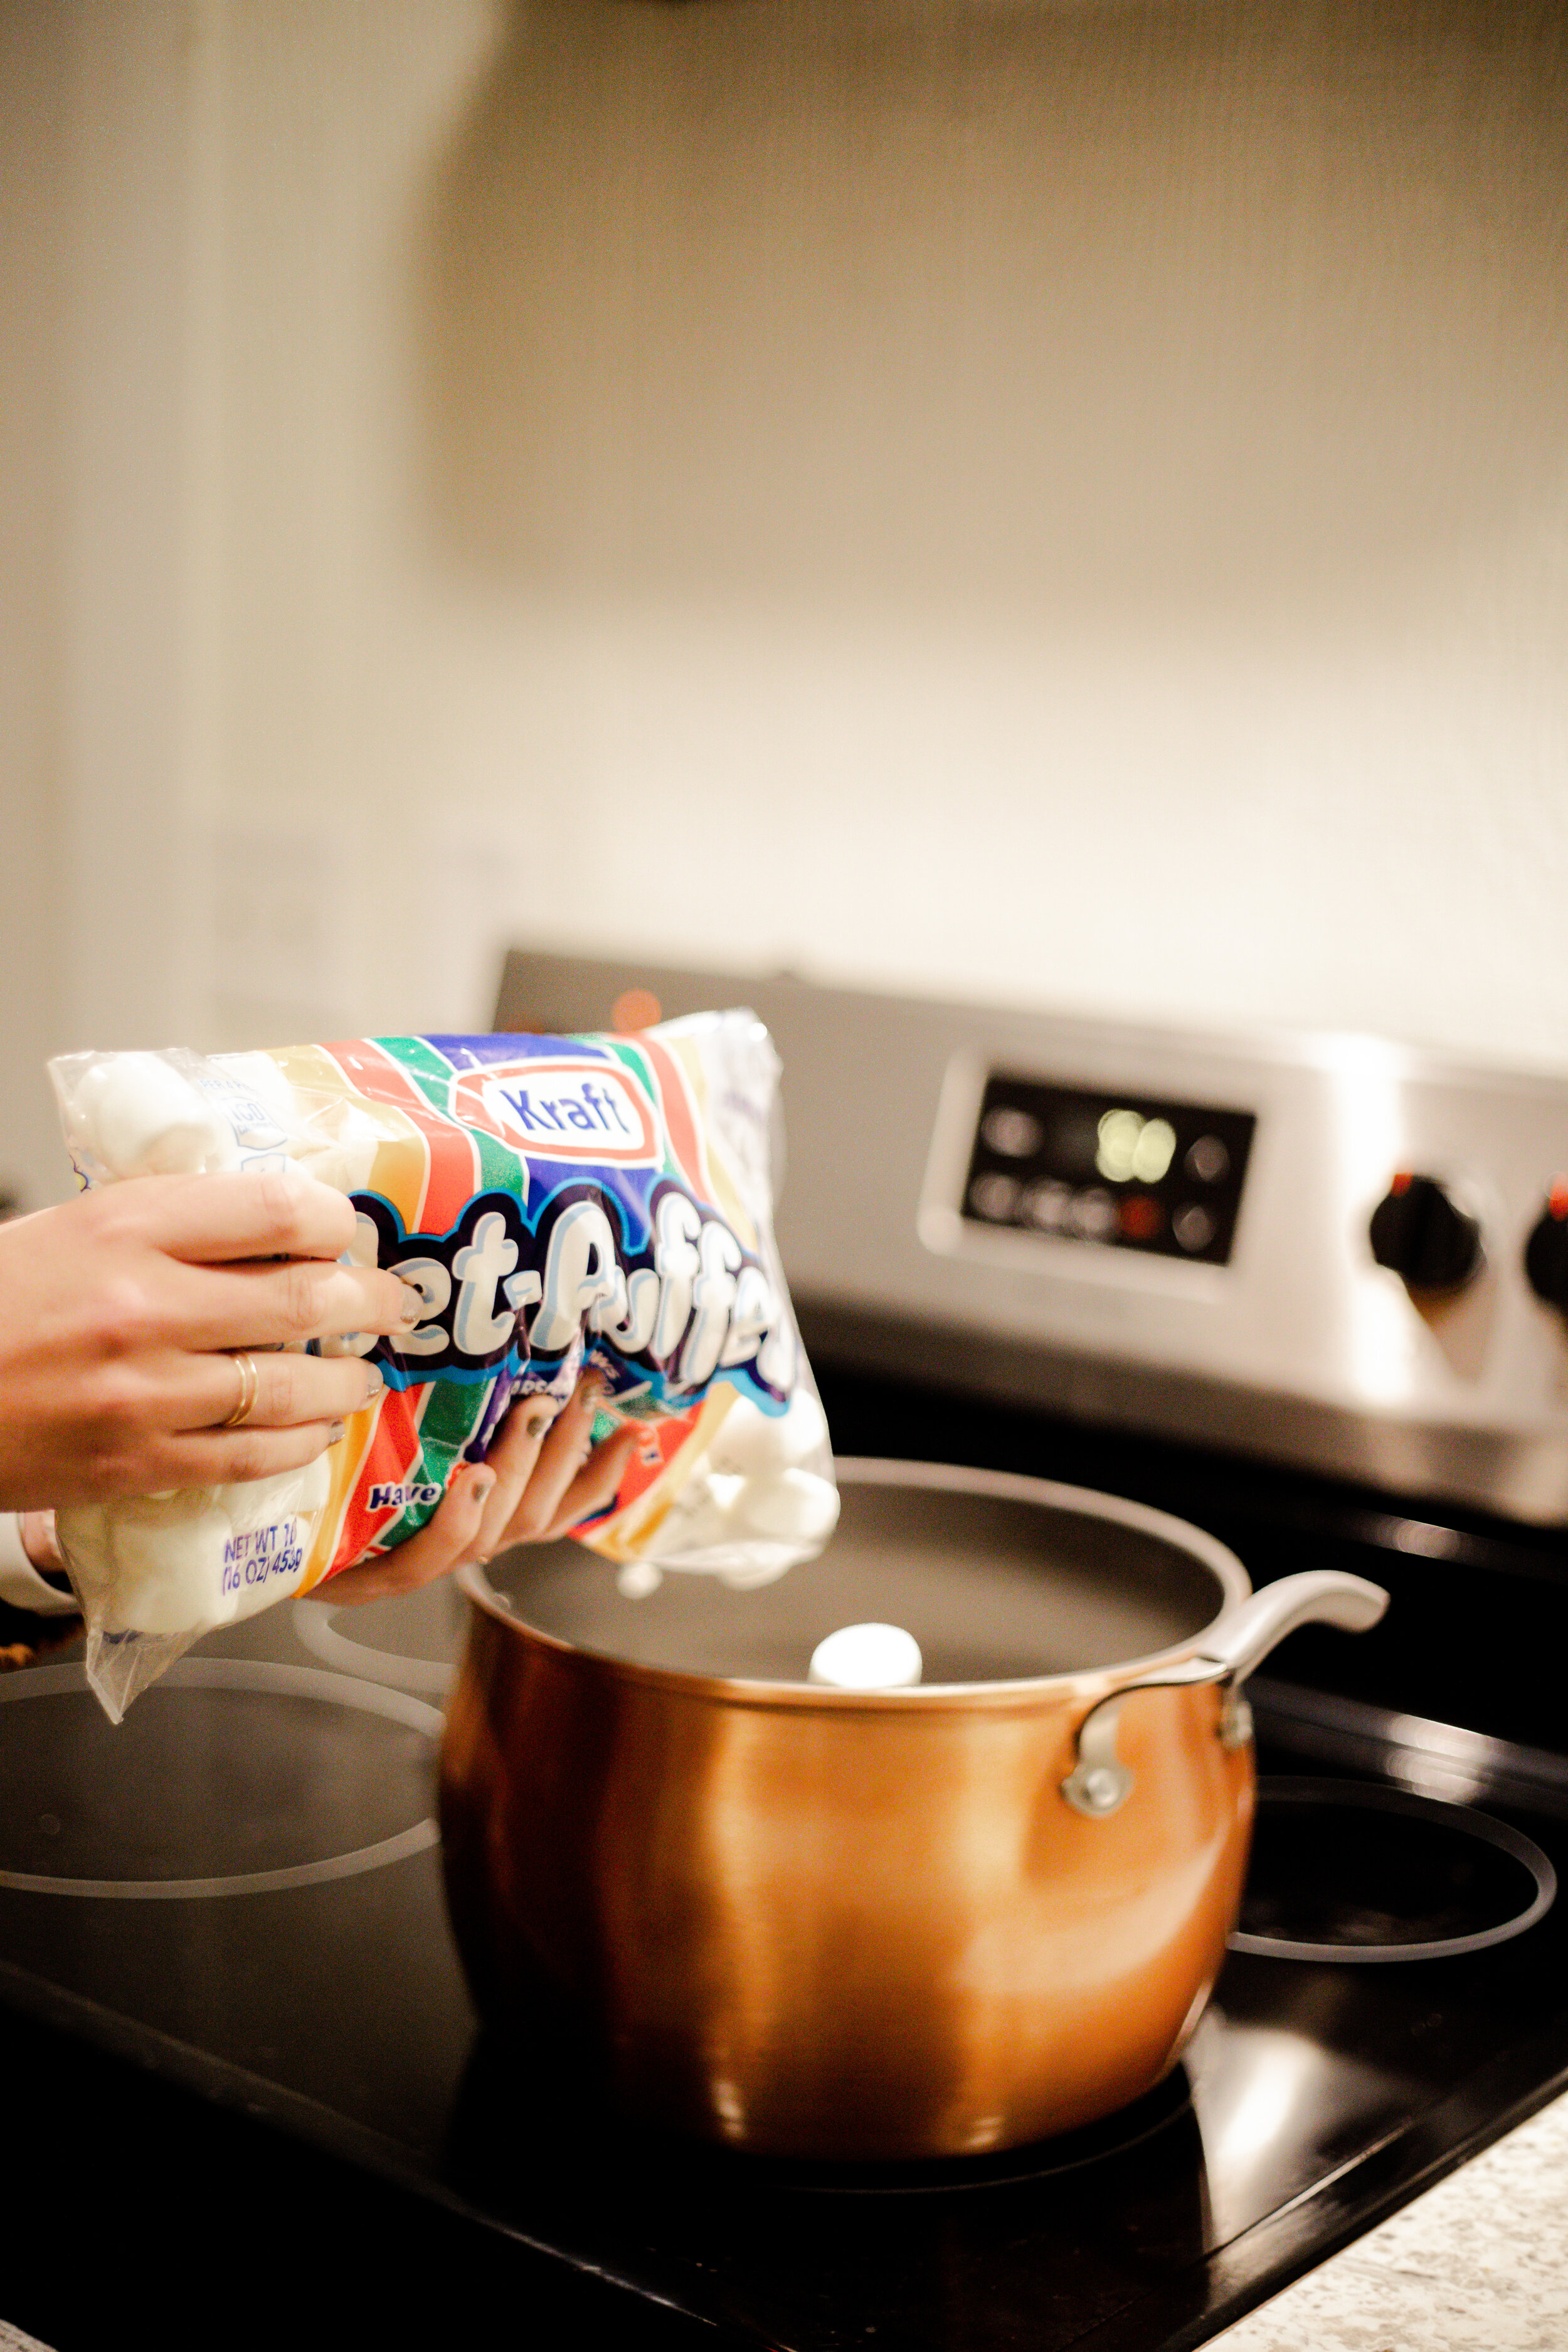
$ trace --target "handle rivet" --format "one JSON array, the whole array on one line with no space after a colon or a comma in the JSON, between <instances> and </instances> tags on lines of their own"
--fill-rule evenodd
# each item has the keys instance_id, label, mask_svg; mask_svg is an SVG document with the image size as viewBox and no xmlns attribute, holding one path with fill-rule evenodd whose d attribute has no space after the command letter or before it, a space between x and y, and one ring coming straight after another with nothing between
<instances>
[{"instance_id":1,"label":"handle rivet","mask_svg":"<svg viewBox=\"0 0 1568 2352\"><path fill-rule=\"evenodd\" d=\"M1126 1767L1115 1763L1096 1766L1081 1763L1061 1785L1068 1802L1081 1814L1090 1819L1103 1819L1117 1811L1133 1789L1133 1776Z\"/></svg>"},{"instance_id":2,"label":"handle rivet","mask_svg":"<svg viewBox=\"0 0 1568 2352\"><path fill-rule=\"evenodd\" d=\"M1250 1705L1242 1694L1233 1687L1222 1708L1218 1729L1222 1746L1228 1750L1240 1749L1250 1742L1254 1735L1254 1720Z\"/></svg>"}]
</instances>

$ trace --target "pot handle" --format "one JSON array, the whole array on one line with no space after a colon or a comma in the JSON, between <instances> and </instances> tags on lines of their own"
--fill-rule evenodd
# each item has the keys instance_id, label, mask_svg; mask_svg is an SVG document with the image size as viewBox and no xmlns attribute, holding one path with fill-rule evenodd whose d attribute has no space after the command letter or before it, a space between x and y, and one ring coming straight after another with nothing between
<instances>
[{"instance_id":1,"label":"pot handle","mask_svg":"<svg viewBox=\"0 0 1568 2352\"><path fill-rule=\"evenodd\" d=\"M1067 1803L1089 1819L1105 1819L1120 1809L1133 1788L1133 1775L1117 1755L1116 1741L1121 1704L1136 1690L1211 1685L1227 1685L1218 1727L1223 1744L1237 1748L1252 1737L1251 1716L1238 1686L1289 1633L1308 1622L1328 1623L1348 1632L1365 1632L1377 1622L1386 1610L1388 1595L1382 1588L1347 1573L1310 1570L1281 1579L1251 1596L1209 1641L1203 1653L1135 1677L1091 1706L1078 1732L1075 1768L1060 1785Z\"/></svg>"}]
</instances>

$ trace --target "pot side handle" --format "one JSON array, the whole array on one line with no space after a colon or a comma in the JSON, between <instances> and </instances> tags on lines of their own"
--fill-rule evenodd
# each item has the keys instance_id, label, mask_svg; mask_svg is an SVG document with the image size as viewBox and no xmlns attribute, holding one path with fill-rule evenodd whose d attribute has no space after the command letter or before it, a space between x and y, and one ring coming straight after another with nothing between
<instances>
[{"instance_id":1,"label":"pot side handle","mask_svg":"<svg viewBox=\"0 0 1568 2352\"><path fill-rule=\"evenodd\" d=\"M1251 1736L1251 1717L1238 1686L1286 1635L1307 1622L1322 1622L1351 1633L1367 1631L1382 1618L1389 1599L1384 1590L1362 1579L1336 1571L1309 1571L1281 1579L1249 1597L1197 1655L1135 1677L1090 1708L1079 1730L1074 1770L1060 1784L1065 1801L1087 1818L1103 1820L1119 1810L1131 1791L1134 1777L1117 1754L1116 1740L1121 1703L1136 1690L1212 1685L1228 1685L1218 1733L1226 1747L1242 1746Z\"/></svg>"}]
</instances>

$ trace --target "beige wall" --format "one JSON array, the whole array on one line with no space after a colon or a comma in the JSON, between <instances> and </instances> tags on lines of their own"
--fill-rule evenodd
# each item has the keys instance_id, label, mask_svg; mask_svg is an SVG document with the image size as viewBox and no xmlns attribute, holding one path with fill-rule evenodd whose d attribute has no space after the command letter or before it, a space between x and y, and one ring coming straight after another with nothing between
<instances>
[{"instance_id":1,"label":"beige wall","mask_svg":"<svg viewBox=\"0 0 1568 2352\"><path fill-rule=\"evenodd\" d=\"M1049 5L1020 0L546 0L516 13L485 0L78 0L54 10L8 0L0 16L66 91L61 144L8 107L6 163L68 229L64 403L32 392L6 433L35 484L4 544L41 581L64 548L59 619L28 657L7 791L59 808L28 852L63 858L67 942L51 1020L72 1043L168 1034L233 1043L298 1030L481 1021L508 934L1157 1014L1373 1027L1568 1066L1568 16L1466 5L1343 10L1279 0ZM40 498L58 448L68 526L52 540ZM32 239L21 239L20 300L48 306Z\"/></svg>"},{"instance_id":2,"label":"beige wall","mask_svg":"<svg viewBox=\"0 0 1568 2352\"><path fill-rule=\"evenodd\" d=\"M40 1071L57 1009L60 974L57 891L59 810L61 450L58 422L64 379L61 221L64 206L65 124L64 56L46 0L0 10L0 1066L7 1112L0 1138L0 1189L27 1187L58 1160L58 1132Z\"/></svg>"}]
</instances>

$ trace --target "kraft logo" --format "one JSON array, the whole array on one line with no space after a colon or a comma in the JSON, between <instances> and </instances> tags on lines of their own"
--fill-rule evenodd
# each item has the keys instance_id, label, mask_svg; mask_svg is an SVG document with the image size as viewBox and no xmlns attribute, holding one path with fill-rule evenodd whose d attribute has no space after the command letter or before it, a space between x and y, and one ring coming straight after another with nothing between
<instances>
[{"instance_id":1,"label":"kraft logo","mask_svg":"<svg viewBox=\"0 0 1568 2352\"><path fill-rule=\"evenodd\" d=\"M655 1108L629 1069L614 1062L541 1057L464 1074L454 1089L453 1112L498 1130L508 1142L541 1159L560 1161L593 1161L625 1166L658 1164L662 1154Z\"/></svg>"},{"instance_id":2,"label":"kraft logo","mask_svg":"<svg viewBox=\"0 0 1568 2352\"><path fill-rule=\"evenodd\" d=\"M439 1499L441 1490L438 1486L422 1483L402 1484L379 1483L372 1486L368 1498L368 1507L371 1510L395 1509L433 1504Z\"/></svg>"}]
</instances>

